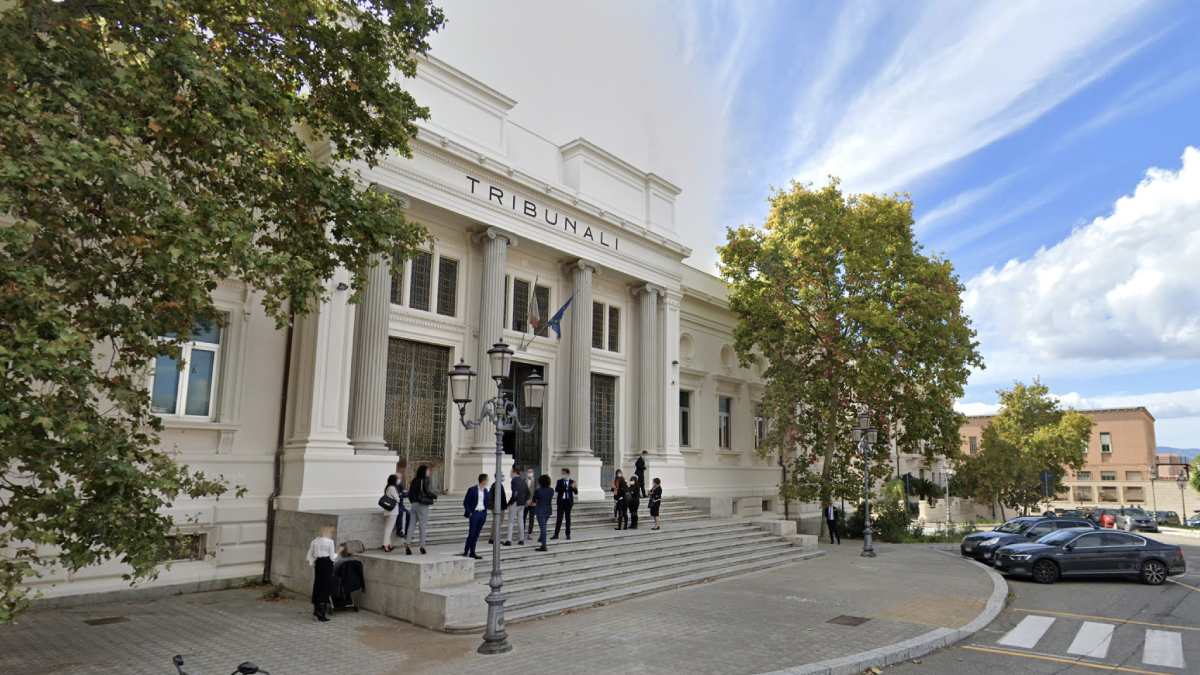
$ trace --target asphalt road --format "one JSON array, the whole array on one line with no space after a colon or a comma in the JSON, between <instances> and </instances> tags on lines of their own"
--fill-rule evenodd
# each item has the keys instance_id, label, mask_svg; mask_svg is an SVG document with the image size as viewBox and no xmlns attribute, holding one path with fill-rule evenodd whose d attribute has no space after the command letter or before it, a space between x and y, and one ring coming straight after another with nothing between
<instances>
[{"instance_id":1,"label":"asphalt road","mask_svg":"<svg viewBox=\"0 0 1200 675\"><path fill-rule=\"evenodd\" d=\"M1189 572L1157 587L1120 579L1088 580L1061 580L1050 586L1018 578L1008 578L1010 594L1006 609L987 628L953 647L889 669L889 672L958 675L962 673L1093 673L1099 671L1134 673L1200 673L1200 539L1150 534L1151 539L1183 546Z\"/></svg>"}]
</instances>

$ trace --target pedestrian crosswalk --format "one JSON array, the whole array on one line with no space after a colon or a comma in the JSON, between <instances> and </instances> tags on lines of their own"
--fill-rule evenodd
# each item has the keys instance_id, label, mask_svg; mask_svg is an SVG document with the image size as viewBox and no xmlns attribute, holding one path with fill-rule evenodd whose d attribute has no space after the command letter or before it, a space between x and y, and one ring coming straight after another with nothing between
<instances>
[{"instance_id":1,"label":"pedestrian crosswalk","mask_svg":"<svg viewBox=\"0 0 1200 675\"><path fill-rule=\"evenodd\" d=\"M1071 619L1060 620L1069 624L1067 631L1057 630L1057 635L1064 635L1072 631L1073 636L1066 648L1066 655L1097 661L1103 661L1108 658L1115 631L1120 627L1124 631L1141 631L1142 646L1141 661L1144 665L1181 669L1186 669L1183 647L1183 636L1181 632L1146 628L1142 626L1096 621L1077 622ZM1042 653L1052 653L1056 651L1054 641L1046 636L1060 619L1052 616L1031 614L1024 617L997 641L998 646L1028 650L1037 650Z\"/></svg>"}]
</instances>

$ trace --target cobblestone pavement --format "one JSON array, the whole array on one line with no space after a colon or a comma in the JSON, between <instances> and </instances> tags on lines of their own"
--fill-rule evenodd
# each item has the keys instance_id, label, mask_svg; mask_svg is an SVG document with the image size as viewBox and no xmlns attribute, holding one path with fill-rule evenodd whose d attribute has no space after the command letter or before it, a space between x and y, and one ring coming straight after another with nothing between
<instances>
[{"instance_id":1,"label":"cobblestone pavement","mask_svg":"<svg viewBox=\"0 0 1200 675\"><path fill-rule=\"evenodd\" d=\"M478 635L443 635L369 613L339 613L326 625L312 621L310 606L301 599L263 601L263 589L242 589L67 609L34 610L14 625L0 626L0 673L32 672L83 675L118 673L170 674L172 654L183 654L191 675L229 674L240 661L251 660L275 675L335 674L488 673L526 673L533 667L569 674L632 669L645 673L761 673L864 651L912 638L938 627L955 628L972 620L984 606L993 586L981 569L921 546L880 545L877 559L860 558L855 542L829 547L829 556L767 571L511 626L507 629L515 651L500 657L477 656ZM832 624L827 621L842 615L871 619L858 626ZM115 622L92 625L85 621L120 617Z\"/></svg>"}]
</instances>

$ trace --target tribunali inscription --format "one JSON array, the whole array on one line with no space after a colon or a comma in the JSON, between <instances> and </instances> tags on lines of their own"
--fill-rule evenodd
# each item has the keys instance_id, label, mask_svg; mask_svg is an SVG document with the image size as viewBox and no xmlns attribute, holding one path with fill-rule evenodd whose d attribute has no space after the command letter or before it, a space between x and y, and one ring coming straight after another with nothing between
<instances>
[{"instance_id":1,"label":"tribunali inscription","mask_svg":"<svg viewBox=\"0 0 1200 675\"><path fill-rule=\"evenodd\" d=\"M469 175L464 175L469 185L469 191L473 196L495 204L536 221L541 225L556 228L561 228L563 232L574 235L615 251L619 250L619 238L611 233L578 221L544 205L505 189Z\"/></svg>"}]
</instances>

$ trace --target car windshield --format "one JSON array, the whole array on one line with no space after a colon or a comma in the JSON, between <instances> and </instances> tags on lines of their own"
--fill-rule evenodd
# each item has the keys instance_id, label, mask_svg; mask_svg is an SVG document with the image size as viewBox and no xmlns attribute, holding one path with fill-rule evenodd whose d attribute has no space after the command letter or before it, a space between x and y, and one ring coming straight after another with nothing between
<instances>
[{"instance_id":1,"label":"car windshield","mask_svg":"<svg viewBox=\"0 0 1200 675\"><path fill-rule=\"evenodd\" d=\"M1083 529L1075 528L1076 529L1058 530L1045 535L1038 539L1036 543L1054 546L1061 546L1078 536Z\"/></svg>"},{"instance_id":2,"label":"car windshield","mask_svg":"<svg viewBox=\"0 0 1200 675\"><path fill-rule=\"evenodd\" d=\"M998 532L1019 534L1026 531L1036 521L1028 520L1014 520L1006 523L995 529Z\"/></svg>"}]
</instances>

